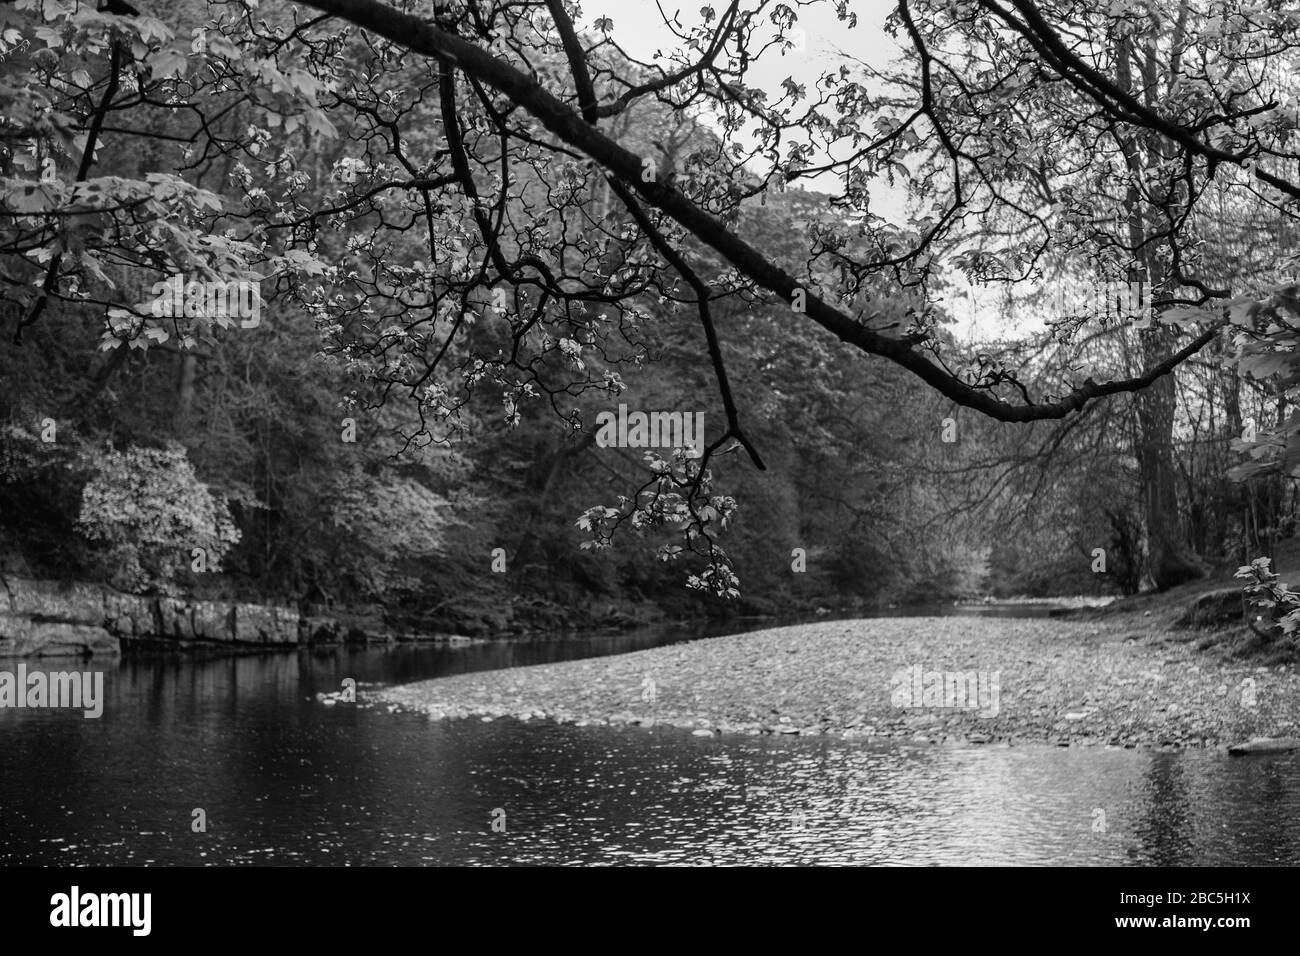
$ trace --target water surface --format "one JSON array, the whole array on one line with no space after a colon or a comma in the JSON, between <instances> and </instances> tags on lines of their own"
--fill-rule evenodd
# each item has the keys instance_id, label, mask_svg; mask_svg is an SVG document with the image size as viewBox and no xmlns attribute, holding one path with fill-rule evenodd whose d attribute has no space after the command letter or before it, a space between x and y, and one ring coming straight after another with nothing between
<instances>
[{"instance_id":1,"label":"water surface","mask_svg":"<svg viewBox=\"0 0 1300 956\"><path fill-rule=\"evenodd\" d=\"M658 631L562 641L524 641L459 648L332 649L232 658L127 659L106 671L104 717L93 721L69 711L0 710L0 862L11 864L723 864L1181 864L1272 865L1300 863L1300 763L1292 756L1230 759L1217 752L1168 753L1104 748L956 747L815 738L695 737L677 729L579 728L508 720L433 722L421 716L315 703L315 692L338 689L344 676L366 683L387 683L648 646L697 634ZM194 809L205 812L207 832L193 832Z\"/></svg>"}]
</instances>

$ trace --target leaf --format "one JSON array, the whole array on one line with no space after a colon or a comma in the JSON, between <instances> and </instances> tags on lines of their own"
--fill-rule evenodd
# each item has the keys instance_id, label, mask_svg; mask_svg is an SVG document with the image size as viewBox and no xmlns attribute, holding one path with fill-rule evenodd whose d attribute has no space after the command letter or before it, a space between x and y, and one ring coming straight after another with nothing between
<instances>
[{"instance_id":1,"label":"leaf","mask_svg":"<svg viewBox=\"0 0 1300 956\"><path fill-rule=\"evenodd\" d=\"M1270 352L1247 355L1239 359L1239 367L1242 372L1249 374L1257 380L1261 380L1290 369L1296 360L1295 354Z\"/></svg>"},{"instance_id":2,"label":"leaf","mask_svg":"<svg viewBox=\"0 0 1300 956\"><path fill-rule=\"evenodd\" d=\"M310 275L320 275L326 271L326 266L318 257L304 250L298 249L287 250L281 258L292 268Z\"/></svg>"},{"instance_id":3,"label":"leaf","mask_svg":"<svg viewBox=\"0 0 1300 956\"><path fill-rule=\"evenodd\" d=\"M176 77L185 73L190 61L190 57L174 49L159 51L150 61L154 76L158 78L171 77Z\"/></svg>"},{"instance_id":4,"label":"leaf","mask_svg":"<svg viewBox=\"0 0 1300 956\"><path fill-rule=\"evenodd\" d=\"M1180 305L1169 308L1160 313L1160 321L1183 326L1192 325L1199 322L1210 321L1214 318L1210 313L1203 309L1186 305Z\"/></svg>"},{"instance_id":5,"label":"leaf","mask_svg":"<svg viewBox=\"0 0 1300 956\"><path fill-rule=\"evenodd\" d=\"M1263 306L1259 301L1247 298L1234 300L1229 306L1229 321L1233 324L1245 327L1253 327L1253 320Z\"/></svg>"},{"instance_id":6,"label":"leaf","mask_svg":"<svg viewBox=\"0 0 1300 956\"><path fill-rule=\"evenodd\" d=\"M18 213L31 213L43 211L50 206L49 198L43 187L33 184L28 184L18 189L14 189L5 194L3 204L8 209Z\"/></svg>"}]
</instances>

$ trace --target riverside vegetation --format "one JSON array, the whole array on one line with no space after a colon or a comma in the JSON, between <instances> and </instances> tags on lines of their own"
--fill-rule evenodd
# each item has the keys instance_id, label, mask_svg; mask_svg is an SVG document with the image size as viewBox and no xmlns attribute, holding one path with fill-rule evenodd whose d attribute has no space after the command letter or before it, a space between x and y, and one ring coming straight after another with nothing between
<instances>
[{"instance_id":1,"label":"riverside vegetation","mask_svg":"<svg viewBox=\"0 0 1300 956\"><path fill-rule=\"evenodd\" d=\"M1300 23L1282 7L1233 12L1169 0L1090 7L1045 0L1027 20L995 3L918 0L860 16L843 3L779 4L756 15L693 9L666 60L636 49L637 31L604 14L577 20L568 5L457 0L424 20L375 0L280 5L184 0L144 14L125 4L97 13L62 4L1 4L0 331L13 344L0 352L0 574L105 588L157 606L155 630L261 641L253 607L281 608L292 622L361 607L387 633L497 634L674 617L840 610L975 596L1164 590L1272 552L1296 530L1300 421L1291 413L1299 352L1293 235L1297 218L1294 59ZM706 452L696 461L599 444L593 424L619 406L704 415ZM256 293L257 322L155 309L150 290L233 283ZM793 38L819 15L822 30L873 51L867 59L803 57ZM101 625L9 608L10 641L77 641L44 625ZM1143 315L1117 314L1096 290L1140 284ZM765 85L759 60L787 79Z\"/></svg>"}]
</instances>

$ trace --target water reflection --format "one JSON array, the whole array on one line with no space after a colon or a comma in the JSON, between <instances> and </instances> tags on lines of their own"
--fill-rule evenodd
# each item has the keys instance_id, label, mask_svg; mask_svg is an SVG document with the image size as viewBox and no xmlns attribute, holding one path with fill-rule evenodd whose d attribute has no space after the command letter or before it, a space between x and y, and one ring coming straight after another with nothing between
<instances>
[{"instance_id":1,"label":"water reflection","mask_svg":"<svg viewBox=\"0 0 1300 956\"><path fill-rule=\"evenodd\" d=\"M1032 747L959 748L788 738L695 738L681 731L566 727L510 721L439 723L412 715L317 704L311 697L352 677L363 683L389 683L510 663L532 663L561 651L534 643L463 648L351 650L208 660L128 660L106 675L104 717L91 721L71 712L0 711L0 862L67 864L214 863L405 864L1020 864L1271 865L1300 863L1300 764L1291 756L1231 760L1216 753ZM206 811L207 833L191 831L193 809ZM492 832L492 810L504 810L506 832Z\"/></svg>"}]
</instances>

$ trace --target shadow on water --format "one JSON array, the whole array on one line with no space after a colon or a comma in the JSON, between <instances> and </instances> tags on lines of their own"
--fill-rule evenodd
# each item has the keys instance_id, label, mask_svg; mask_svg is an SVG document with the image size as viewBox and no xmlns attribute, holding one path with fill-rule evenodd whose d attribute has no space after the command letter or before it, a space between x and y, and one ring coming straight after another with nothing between
<instances>
[{"instance_id":1,"label":"shadow on water","mask_svg":"<svg viewBox=\"0 0 1300 956\"><path fill-rule=\"evenodd\" d=\"M72 711L0 710L0 862L65 864L487 864L745 863L1274 865L1300 863L1300 765L1292 756L1231 760L1219 753L1034 747L963 748L832 740L742 737L697 738L676 730L577 728L506 720L435 722L414 715L318 704L311 697L351 676L363 683L386 683L628 650L703 634L657 632L447 648L344 649L220 659L125 660L106 674L104 717L91 721ZM192 830L195 809L206 813L206 833ZM491 829L495 809L504 812L505 832Z\"/></svg>"}]
</instances>

